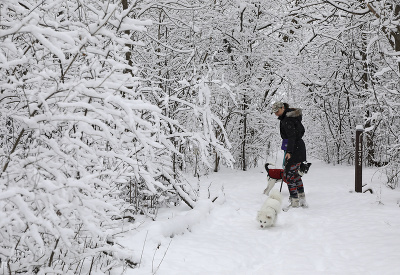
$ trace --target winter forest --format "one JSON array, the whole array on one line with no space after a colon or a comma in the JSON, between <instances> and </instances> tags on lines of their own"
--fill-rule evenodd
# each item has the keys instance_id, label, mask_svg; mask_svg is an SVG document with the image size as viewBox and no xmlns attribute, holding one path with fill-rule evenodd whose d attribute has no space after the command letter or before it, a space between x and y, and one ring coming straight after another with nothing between
<instances>
[{"instance_id":1,"label":"winter forest","mask_svg":"<svg viewBox=\"0 0 400 275\"><path fill-rule=\"evenodd\" d=\"M245 171L261 163L280 146L278 122L271 112L271 104L278 100L303 109L308 155L332 165L354 163L355 135L357 125L364 126L364 166L382 167L388 188L397 189L400 177L400 4L398 0L167 0L0 0L0 262L7 274L114 274L115 267L136 268L141 250L131 251L115 241L124 224L133 223L139 215L156 221L158 209L181 203L195 209L198 199L197 186L191 185L187 179L217 172L222 166Z\"/></svg>"}]
</instances>

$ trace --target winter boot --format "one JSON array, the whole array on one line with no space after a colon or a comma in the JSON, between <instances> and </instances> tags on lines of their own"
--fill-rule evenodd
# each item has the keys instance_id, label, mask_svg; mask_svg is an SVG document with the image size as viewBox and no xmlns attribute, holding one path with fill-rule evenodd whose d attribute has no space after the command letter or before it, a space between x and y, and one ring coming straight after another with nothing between
<instances>
[{"instance_id":1,"label":"winter boot","mask_svg":"<svg viewBox=\"0 0 400 275\"><path fill-rule=\"evenodd\" d=\"M290 197L290 207L296 208L300 206L300 202L299 198L296 198Z\"/></svg>"},{"instance_id":2,"label":"winter boot","mask_svg":"<svg viewBox=\"0 0 400 275\"><path fill-rule=\"evenodd\" d=\"M290 204L286 207L283 208L283 212L284 210L285 212L289 210L291 208L298 208L300 206L299 199L299 198L290 197L289 200L290 200Z\"/></svg>"},{"instance_id":3,"label":"winter boot","mask_svg":"<svg viewBox=\"0 0 400 275\"><path fill-rule=\"evenodd\" d=\"M304 192L302 193L298 193L299 197L299 202L300 206L304 208L308 208L308 204L305 197L305 193Z\"/></svg>"}]
</instances>

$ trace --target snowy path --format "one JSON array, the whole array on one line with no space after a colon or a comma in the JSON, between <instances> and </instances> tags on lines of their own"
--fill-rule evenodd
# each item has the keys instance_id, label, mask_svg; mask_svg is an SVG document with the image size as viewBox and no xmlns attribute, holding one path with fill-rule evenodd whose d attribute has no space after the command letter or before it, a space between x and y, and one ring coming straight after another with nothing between
<instances>
[{"instance_id":1,"label":"snowy path","mask_svg":"<svg viewBox=\"0 0 400 275\"><path fill-rule=\"evenodd\" d=\"M334 274L400 274L399 250L400 246L400 210L397 201L400 197L398 190L390 191L380 184L376 175L371 183L372 171L365 171L364 182L369 182L377 192L360 194L348 192L354 189L354 173L352 167L330 166L316 162L312 166L309 174L304 177L307 199L310 205L308 209L292 209L287 212L280 212L276 226L268 229L259 229L255 219L256 213L266 197L262 192L266 186L266 173L260 168L245 172L226 170L202 179L203 192L207 193L207 188L211 182L211 194L215 194L224 186L225 200L214 203L210 212L204 215L196 214L200 220L193 218L187 209L176 209L175 214L168 213L172 221L160 224L158 230L149 231L143 253L141 267L126 274L152 274L156 270L159 275L194 274ZM161 236L154 232L164 232L174 225L179 227L177 217L191 221L187 222L190 232L186 230L172 238ZM284 205L287 204L288 191L284 183L282 190L284 198ZM138 236L131 239L138 245ZM275 188L279 188L280 184L276 183ZM159 249L153 247L159 244ZM383 204L377 202L381 200Z\"/></svg>"}]
</instances>

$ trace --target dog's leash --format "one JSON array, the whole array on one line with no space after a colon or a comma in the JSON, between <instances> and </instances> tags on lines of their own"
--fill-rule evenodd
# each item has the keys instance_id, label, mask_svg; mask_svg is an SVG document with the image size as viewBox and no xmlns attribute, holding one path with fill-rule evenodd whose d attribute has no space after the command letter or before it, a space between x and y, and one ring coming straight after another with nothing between
<instances>
[{"instance_id":1,"label":"dog's leash","mask_svg":"<svg viewBox=\"0 0 400 275\"><path fill-rule=\"evenodd\" d=\"M283 181L284 175L283 175L286 168L287 163L286 156L286 151L284 151L283 166L282 174L281 179L280 193L281 192L282 192Z\"/></svg>"}]
</instances>

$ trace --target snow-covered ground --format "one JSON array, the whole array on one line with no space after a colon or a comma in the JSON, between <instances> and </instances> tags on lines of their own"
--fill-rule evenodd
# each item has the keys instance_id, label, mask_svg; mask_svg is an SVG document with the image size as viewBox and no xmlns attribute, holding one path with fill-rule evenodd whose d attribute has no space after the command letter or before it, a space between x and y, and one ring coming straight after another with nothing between
<instances>
[{"instance_id":1,"label":"snow-covered ground","mask_svg":"<svg viewBox=\"0 0 400 275\"><path fill-rule=\"evenodd\" d=\"M201 178L201 200L194 210L184 205L167 209L160 210L157 221L153 222L145 221L139 226L140 230L129 232L123 239L124 244L136 251L136 256L141 262L139 268L127 271L126 274L154 274L166 275L189 274L379 274L400 274L400 223L399 190L390 190L383 184L384 180L376 170L364 169L363 182L374 190L374 194L354 192L354 168L349 166L332 166L314 160L310 170L303 178L309 209L291 209L287 212L281 212L274 228L260 229L255 218L257 212L266 198L263 191L267 184L266 173L261 166L246 172L227 169ZM288 192L287 187L284 183L282 190L284 198L283 205L287 204ZM206 199L210 194L211 198L218 196L217 200L213 203ZM274 188L279 188L281 183L277 183Z\"/></svg>"}]
</instances>

